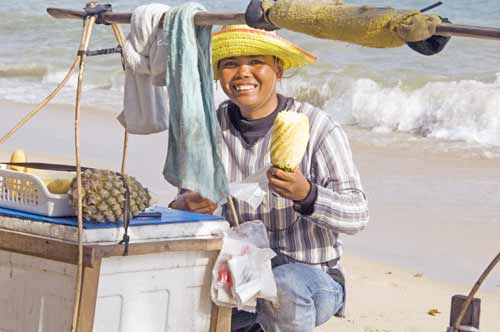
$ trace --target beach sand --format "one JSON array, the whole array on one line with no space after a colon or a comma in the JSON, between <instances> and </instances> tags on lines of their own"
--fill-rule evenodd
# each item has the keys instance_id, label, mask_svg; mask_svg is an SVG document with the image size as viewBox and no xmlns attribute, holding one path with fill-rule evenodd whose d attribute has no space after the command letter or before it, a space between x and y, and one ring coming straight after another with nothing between
<instances>
[{"instance_id":1,"label":"beach sand","mask_svg":"<svg viewBox=\"0 0 500 332\"><path fill-rule=\"evenodd\" d=\"M473 283L467 286L435 281L424 274L420 274L417 269L412 270L403 270L395 266L350 255L345 255L344 264L349 266L348 295L348 304L346 317L342 319L338 318L333 318L317 330L326 332L445 332L449 325L451 300L452 295L459 294L467 295ZM496 293L480 290L476 297L481 299L481 311L480 330L484 332L495 332L500 330L500 295ZM433 317L427 313L432 309L437 309L440 313Z\"/></svg>"},{"instance_id":2,"label":"beach sand","mask_svg":"<svg viewBox=\"0 0 500 332\"><path fill-rule=\"evenodd\" d=\"M448 325L451 297L455 294L467 294L483 270L500 249L500 194L500 159L465 158L455 152L439 153L429 151L424 144L409 141L406 145L371 146L359 139L352 139L353 152L370 202L371 220L366 230L354 236L343 236L346 254L343 261L348 273L348 310L346 319L334 318L318 329L325 332L358 331L362 332L407 331L415 332L445 331ZM74 163L73 106L52 105L42 111L0 148L0 160L6 160L14 149L20 148L26 151L30 161ZM116 113L83 107L81 133L81 159L83 165L120 170L123 140L123 128L115 119ZM167 132L148 136L130 136L126 171L151 189L159 204L167 205L175 195L176 190L163 179L162 172L167 146ZM476 296L482 299L481 330L494 332L500 330L500 267L496 267ZM34 106L0 101L1 118L0 135L5 133ZM426 313L434 308L442 312L435 317ZM356 137L356 132L347 128Z\"/></svg>"}]
</instances>

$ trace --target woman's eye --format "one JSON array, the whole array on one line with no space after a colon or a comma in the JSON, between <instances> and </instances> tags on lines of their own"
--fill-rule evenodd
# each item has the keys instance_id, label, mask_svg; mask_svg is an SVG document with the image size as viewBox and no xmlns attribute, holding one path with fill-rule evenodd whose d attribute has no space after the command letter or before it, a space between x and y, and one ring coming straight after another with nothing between
<instances>
[{"instance_id":1,"label":"woman's eye","mask_svg":"<svg viewBox=\"0 0 500 332\"><path fill-rule=\"evenodd\" d=\"M251 65L258 65L263 63L263 61L259 59L252 59L250 62Z\"/></svg>"},{"instance_id":2,"label":"woman's eye","mask_svg":"<svg viewBox=\"0 0 500 332\"><path fill-rule=\"evenodd\" d=\"M223 62L222 65L223 68L233 68L237 66L237 63L233 61L226 61L228 62Z\"/></svg>"}]
</instances>

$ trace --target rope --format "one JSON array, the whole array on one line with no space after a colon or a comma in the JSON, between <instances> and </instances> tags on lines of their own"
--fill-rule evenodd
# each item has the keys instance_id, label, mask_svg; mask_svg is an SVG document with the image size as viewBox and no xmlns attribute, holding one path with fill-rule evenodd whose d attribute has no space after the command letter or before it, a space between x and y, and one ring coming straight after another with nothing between
<instances>
[{"instance_id":1,"label":"rope","mask_svg":"<svg viewBox=\"0 0 500 332\"><path fill-rule=\"evenodd\" d=\"M81 57L77 56L74 61L67 74L55 89L39 104L29 113L22 119L5 135L0 139L0 144L5 143L12 135L32 118L44 107L56 96L72 75L77 67L80 63Z\"/></svg>"},{"instance_id":2,"label":"rope","mask_svg":"<svg viewBox=\"0 0 500 332\"><path fill-rule=\"evenodd\" d=\"M123 34L118 24L112 24L111 27L116 40L121 48L123 48L125 43L125 39ZM124 133L123 150L122 159L121 170L122 174L125 174L126 159L127 155L128 141L128 132L126 128L125 129ZM123 53L121 55L122 68L125 70L125 65Z\"/></svg>"},{"instance_id":3,"label":"rope","mask_svg":"<svg viewBox=\"0 0 500 332\"><path fill-rule=\"evenodd\" d=\"M85 14L85 18L92 16L96 18L95 23L96 24L101 24L108 25L111 23L106 22L106 21L103 16L104 14L108 12L112 12L112 5L110 4L98 4L95 2L90 2L84 9Z\"/></svg>"},{"instance_id":4,"label":"rope","mask_svg":"<svg viewBox=\"0 0 500 332\"><path fill-rule=\"evenodd\" d=\"M120 176L124 185L125 189L125 198L123 216L124 230L124 234L122 240L118 243L124 245L124 251L123 256L127 256L128 254L128 247L130 238L128 234L128 229L130 221L130 193L128 184L126 180L126 176L122 174L120 174Z\"/></svg>"},{"instance_id":5,"label":"rope","mask_svg":"<svg viewBox=\"0 0 500 332\"><path fill-rule=\"evenodd\" d=\"M83 51L79 50L76 55L80 55L84 54L87 56L91 56L104 55L118 53L122 54L122 47L120 46L118 46L114 48L109 48L91 51L92 50Z\"/></svg>"},{"instance_id":6,"label":"rope","mask_svg":"<svg viewBox=\"0 0 500 332\"><path fill-rule=\"evenodd\" d=\"M77 328L80 305L80 301L83 282L83 245L82 241L83 231L82 185L81 178L80 153L80 102L82 90L82 85L84 68L86 57L85 53L80 55L78 80L75 107L75 148L76 170L78 201L78 262L77 279L75 289L75 299L71 332L75 332ZM88 47L93 26L96 20L96 16L92 16L85 18L84 27L82 34L80 46L79 50L86 51Z\"/></svg>"},{"instance_id":7,"label":"rope","mask_svg":"<svg viewBox=\"0 0 500 332\"><path fill-rule=\"evenodd\" d=\"M126 190L125 195L124 214L124 234L122 240L118 243L124 245L124 251L123 255L126 256L128 255L128 251L130 238L128 234L128 229L130 221L130 194L128 185L126 181L125 175L127 151L128 147L128 132L125 127L124 133L123 150L121 168L122 179ZM123 48L125 43L125 39L123 34L118 24L112 24L111 27L116 40L121 48ZM122 67L125 71L125 65L123 53L121 53L121 57Z\"/></svg>"}]
</instances>

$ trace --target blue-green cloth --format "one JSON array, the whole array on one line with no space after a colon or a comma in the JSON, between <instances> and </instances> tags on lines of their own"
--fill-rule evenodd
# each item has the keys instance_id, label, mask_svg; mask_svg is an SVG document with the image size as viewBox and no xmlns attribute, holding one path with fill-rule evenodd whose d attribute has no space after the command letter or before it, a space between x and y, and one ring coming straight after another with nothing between
<instances>
[{"instance_id":1,"label":"blue-green cloth","mask_svg":"<svg viewBox=\"0 0 500 332\"><path fill-rule=\"evenodd\" d=\"M220 136L213 100L213 76L211 62L211 26L195 26L193 22L194 15L199 12L206 12L205 8L199 4L193 3L185 3L166 12L164 22L165 41L167 41L167 68L166 79L170 105L169 126L168 151L164 171L165 178L174 186L199 192L203 196L217 202L226 197L228 193L228 183L223 165L221 160L217 142Z\"/></svg>"}]
</instances>

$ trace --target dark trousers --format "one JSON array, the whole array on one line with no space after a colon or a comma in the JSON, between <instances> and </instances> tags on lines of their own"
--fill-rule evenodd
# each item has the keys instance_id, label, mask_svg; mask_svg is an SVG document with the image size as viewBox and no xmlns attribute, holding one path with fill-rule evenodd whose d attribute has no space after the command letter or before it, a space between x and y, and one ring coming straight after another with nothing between
<instances>
[{"instance_id":1,"label":"dark trousers","mask_svg":"<svg viewBox=\"0 0 500 332\"><path fill-rule=\"evenodd\" d=\"M232 310L231 329L232 332L263 332L263 330L260 326L256 321L257 313L251 313L244 311L240 311L235 308Z\"/></svg>"}]
</instances>

